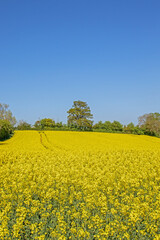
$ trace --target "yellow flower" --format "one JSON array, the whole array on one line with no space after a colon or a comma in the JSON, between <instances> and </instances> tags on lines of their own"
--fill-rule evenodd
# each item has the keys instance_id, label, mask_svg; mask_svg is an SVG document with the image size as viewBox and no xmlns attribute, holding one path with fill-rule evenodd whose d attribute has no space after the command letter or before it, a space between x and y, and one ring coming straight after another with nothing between
<instances>
[{"instance_id":1,"label":"yellow flower","mask_svg":"<svg viewBox=\"0 0 160 240\"><path fill-rule=\"evenodd\" d=\"M160 239L158 232L160 213L159 209L160 201L159 187L160 175L160 139L146 136L142 136L88 132L68 132L48 131L44 132L30 131L16 131L14 137L6 141L7 144L0 145L0 239L17 239L26 238L45 239L45 237L64 240L68 238L87 239L95 237L95 239L106 239L110 236L119 239L130 239L128 228L135 235L138 231L139 236L146 236L152 239Z\"/></svg>"}]
</instances>

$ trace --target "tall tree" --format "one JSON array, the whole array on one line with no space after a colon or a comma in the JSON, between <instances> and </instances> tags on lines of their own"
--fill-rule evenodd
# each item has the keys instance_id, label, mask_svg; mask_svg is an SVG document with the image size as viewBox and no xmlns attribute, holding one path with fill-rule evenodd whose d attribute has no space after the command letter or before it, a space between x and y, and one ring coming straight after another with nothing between
<instances>
[{"instance_id":1,"label":"tall tree","mask_svg":"<svg viewBox=\"0 0 160 240\"><path fill-rule=\"evenodd\" d=\"M144 115L139 117L138 120L139 127L145 131L145 134L154 135L160 136L160 113L156 113L158 112L154 113L144 114Z\"/></svg>"},{"instance_id":2,"label":"tall tree","mask_svg":"<svg viewBox=\"0 0 160 240\"><path fill-rule=\"evenodd\" d=\"M70 127L73 126L81 130L90 130L92 129L93 121L91 119L93 118L93 114L92 116L90 108L87 103L79 100L78 101L74 101L73 104L72 108L67 111L68 115L68 124Z\"/></svg>"}]
</instances>

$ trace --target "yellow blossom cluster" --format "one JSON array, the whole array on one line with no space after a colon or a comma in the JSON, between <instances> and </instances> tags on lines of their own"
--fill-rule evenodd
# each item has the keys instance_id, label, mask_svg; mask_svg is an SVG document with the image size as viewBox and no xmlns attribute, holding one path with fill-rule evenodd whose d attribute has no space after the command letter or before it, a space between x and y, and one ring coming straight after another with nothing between
<instances>
[{"instance_id":1,"label":"yellow blossom cluster","mask_svg":"<svg viewBox=\"0 0 160 240\"><path fill-rule=\"evenodd\" d=\"M4 142L0 142L0 239L14 240L19 239L33 239L42 240L53 239L57 240L82 239L94 240L103 239L160 239L160 139L154 137L90 132L30 131L16 131L12 138Z\"/></svg>"}]
</instances>

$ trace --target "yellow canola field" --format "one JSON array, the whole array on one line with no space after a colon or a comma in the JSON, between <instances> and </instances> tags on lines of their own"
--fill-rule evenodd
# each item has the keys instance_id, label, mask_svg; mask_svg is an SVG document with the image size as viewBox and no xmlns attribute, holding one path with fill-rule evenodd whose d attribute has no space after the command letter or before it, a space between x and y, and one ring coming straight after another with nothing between
<instances>
[{"instance_id":1,"label":"yellow canola field","mask_svg":"<svg viewBox=\"0 0 160 240\"><path fill-rule=\"evenodd\" d=\"M160 239L160 139L147 136L141 136L117 134L86 132L69 132L47 131L43 132L33 131L16 131L14 135L11 139L4 142L0 142L0 239L12 240L21 239L35 239L44 240L53 239L57 240L78 239L143 239Z\"/></svg>"}]
</instances>

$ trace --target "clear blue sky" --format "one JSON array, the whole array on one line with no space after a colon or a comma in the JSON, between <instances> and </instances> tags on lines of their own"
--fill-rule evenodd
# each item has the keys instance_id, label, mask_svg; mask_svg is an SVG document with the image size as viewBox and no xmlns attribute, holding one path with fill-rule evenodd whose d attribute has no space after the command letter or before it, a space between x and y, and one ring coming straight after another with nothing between
<instances>
[{"instance_id":1,"label":"clear blue sky","mask_svg":"<svg viewBox=\"0 0 160 240\"><path fill-rule=\"evenodd\" d=\"M131 122L137 123L137 117L145 113L156 112L160 112L160 0L134 0L130 1L126 0L60 0L29 0L25 1L19 0L6 0L0 2L0 102L9 104L11 110L18 120L25 120L32 124L39 118L50 117L58 121L66 122L67 118L67 110L71 107L74 100L79 100L86 101L90 107L94 116L94 121L117 120L125 124Z\"/></svg>"}]
</instances>

